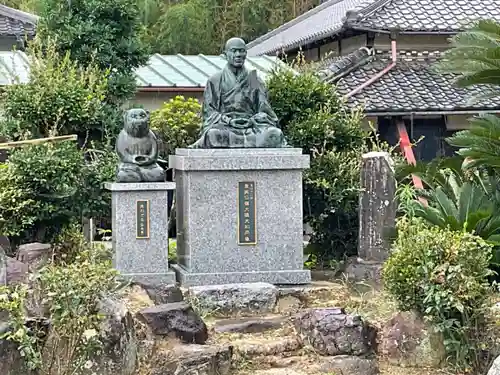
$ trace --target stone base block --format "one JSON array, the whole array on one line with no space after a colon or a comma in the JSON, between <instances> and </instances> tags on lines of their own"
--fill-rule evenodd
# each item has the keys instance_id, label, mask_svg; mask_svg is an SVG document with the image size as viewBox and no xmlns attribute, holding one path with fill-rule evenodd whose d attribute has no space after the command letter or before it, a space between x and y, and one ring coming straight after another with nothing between
<instances>
[{"instance_id":1,"label":"stone base block","mask_svg":"<svg viewBox=\"0 0 500 375\"><path fill-rule=\"evenodd\" d=\"M180 283L184 286L263 282L274 284L308 284L311 279L309 270L303 270L303 232L302 171L309 167L309 155L303 155L301 149L286 148L282 149L177 149L176 154L170 157L170 167L175 169L177 224L177 263L175 269Z\"/></svg>"},{"instance_id":2,"label":"stone base block","mask_svg":"<svg viewBox=\"0 0 500 375\"><path fill-rule=\"evenodd\" d=\"M347 264L344 273L346 277L350 280L354 282L364 282L378 289L382 286L382 278L381 276L383 264L379 262L373 262L365 261L359 258L352 258L347 261Z\"/></svg>"},{"instance_id":3,"label":"stone base block","mask_svg":"<svg viewBox=\"0 0 500 375\"><path fill-rule=\"evenodd\" d=\"M177 280L183 286L217 285L224 284L247 283L255 283L260 282L278 285L291 285L306 284L310 283L311 279L310 270L282 271L266 271L244 272L212 273L190 273L180 265L171 265L177 276Z\"/></svg>"},{"instance_id":4,"label":"stone base block","mask_svg":"<svg viewBox=\"0 0 500 375\"><path fill-rule=\"evenodd\" d=\"M176 283L176 275L174 271L169 271L163 274L153 273L126 274L120 274L120 277L125 280L130 280L137 284L142 284L153 285L156 287L160 287L163 285L168 286L166 285L171 285Z\"/></svg>"},{"instance_id":5,"label":"stone base block","mask_svg":"<svg viewBox=\"0 0 500 375\"><path fill-rule=\"evenodd\" d=\"M168 258L168 191L175 189L175 183L159 182L157 183L106 183L105 187L112 193L112 232L113 264L123 277L130 279L134 282L147 282L151 284L171 284L175 282L175 274L169 269Z\"/></svg>"}]
</instances>

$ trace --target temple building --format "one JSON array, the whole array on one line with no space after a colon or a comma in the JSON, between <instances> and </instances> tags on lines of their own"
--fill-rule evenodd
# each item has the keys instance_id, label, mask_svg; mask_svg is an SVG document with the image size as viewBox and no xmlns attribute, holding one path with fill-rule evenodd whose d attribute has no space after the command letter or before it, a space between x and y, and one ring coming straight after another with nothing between
<instances>
[{"instance_id":1,"label":"temple building","mask_svg":"<svg viewBox=\"0 0 500 375\"><path fill-rule=\"evenodd\" d=\"M408 136L414 141L424 137L414 148L416 160L427 160L453 152L443 140L453 133L468 126L468 118L480 112L500 113L500 102L491 100L470 104L470 96L479 93L480 88L460 89L454 85L454 76L450 74L438 74L433 65L450 46L448 38L465 29L474 21L480 19L493 19L500 22L500 1L496 0L327 0L317 7L248 44L250 56L270 55L287 56L288 60L301 51L308 61L320 61L318 69L325 80L337 86L340 93L346 96L350 104L363 106L368 120L377 127L382 138L394 144Z\"/></svg>"}]
</instances>

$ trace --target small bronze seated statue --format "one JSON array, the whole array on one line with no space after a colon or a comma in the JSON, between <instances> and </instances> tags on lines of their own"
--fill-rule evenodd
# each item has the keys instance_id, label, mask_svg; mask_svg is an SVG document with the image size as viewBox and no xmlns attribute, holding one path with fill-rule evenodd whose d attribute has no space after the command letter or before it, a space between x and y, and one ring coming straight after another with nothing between
<instances>
[{"instance_id":1,"label":"small bronze seated statue","mask_svg":"<svg viewBox=\"0 0 500 375\"><path fill-rule=\"evenodd\" d=\"M156 135L149 128L149 115L145 110L138 108L127 110L124 116L124 127L119 134L116 145L116 151L120 160L117 170L117 182L122 183L153 182L165 182L165 170L158 165L158 147Z\"/></svg>"},{"instance_id":2,"label":"small bronze seated statue","mask_svg":"<svg viewBox=\"0 0 500 375\"><path fill-rule=\"evenodd\" d=\"M266 89L264 84L255 70L248 71L244 65L247 53L245 42L239 38L233 38L227 41L225 48L225 55L228 62L225 68L220 72L208 79L204 93L202 113L203 121L200 139L190 147L195 148L275 148L286 147L286 142L282 133L278 126L278 119L268 102Z\"/></svg>"}]
</instances>

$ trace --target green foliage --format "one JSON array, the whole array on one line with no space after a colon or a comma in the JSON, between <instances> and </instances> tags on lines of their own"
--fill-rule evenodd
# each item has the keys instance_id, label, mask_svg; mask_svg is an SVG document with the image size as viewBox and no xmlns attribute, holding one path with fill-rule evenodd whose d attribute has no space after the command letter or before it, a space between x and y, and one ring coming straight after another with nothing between
<instances>
[{"instance_id":1,"label":"green foliage","mask_svg":"<svg viewBox=\"0 0 500 375\"><path fill-rule=\"evenodd\" d=\"M16 139L28 137L46 137L52 135L64 135L82 132L100 127L103 117L104 100L107 88L107 73L103 73L94 65L90 63L86 68L82 68L70 58L68 54L61 56L57 53L55 44L50 40L46 40L43 48L39 38L31 46L29 56L31 63L28 83L10 85L5 88L3 99L3 111L9 125L3 127L8 133L1 134L11 139Z\"/></svg>"},{"instance_id":2,"label":"green foliage","mask_svg":"<svg viewBox=\"0 0 500 375\"><path fill-rule=\"evenodd\" d=\"M427 199L428 205L417 199L413 200L412 215L422 218L431 224L443 229L447 228L451 230L473 233L487 241L498 249L500 245L500 194L497 190L498 179L494 177L490 178L481 172L472 170L463 171L463 159L459 157L438 159L429 163L419 163L415 166L406 166L404 173L419 176L425 185L425 190L418 191L416 195ZM495 249L493 263L500 261L500 254Z\"/></svg>"},{"instance_id":3,"label":"green foliage","mask_svg":"<svg viewBox=\"0 0 500 375\"><path fill-rule=\"evenodd\" d=\"M102 216L106 215L109 209L110 197L103 192L102 182L110 179L114 161L109 152L106 157L86 164L83 151L78 149L74 143L64 142L55 144L45 144L14 149L11 153L8 163L0 168L0 233L22 240L50 241L75 218L81 218L83 214Z\"/></svg>"},{"instance_id":4,"label":"green foliage","mask_svg":"<svg viewBox=\"0 0 500 375\"><path fill-rule=\"evenodd\" d=\"M269 77L267 82L269 99L273 105L273 109L279 118L282 129L285 129L291 122L306 118L312 113L317 111L334 99L338 100L334 95L333 89L332 85L321 82L316 75L309 73L297 76L295 72L291 70L282 68L277 68Z\"/></svg>"},{"instance_id":5,"label":"green foliage","mask_svg":"<svg viewBox=\"0 0 500 375\"><path fill-rule=\"evenodd\" d=\"M458 152L462 157L467 158L467 168L474 168L479 166L496 169L500 169L500 118L494 114L484 114L470 119L470 129L456 132L452 137L447 138L447 142L451 145L459 148Z\"/></svg>"},{"instance_id":6,"label":"green foliage","mask_svg":"<svg viewBox=\"0 0 500 375\"><path fill-rule=\"evenodd\" d=\"M177 263L177 244L176 240L171 240L170 238L169 242L168 251L168 259L169 263Z\"/></svg>"},{"instance_id":7,"label":"green foliage","mask_svg":"<svg viewBox=\"0 0 500 375\"><path fill-rule=\"evenodd\" d=\"M393 245L392 252L383 269L383 279L386 290L393 295L402 310L414 310L430 318L438 330L444 334L446 347L451 360L460 367L479 366L483 360L480 355L481 335L484 328L485 313L490 289L487 278L492 273L488 268L491 256L491 246L480 238L469 233L455 231L427 225L423 220L415 218L411 219L403 218L398 223L398 236Z\"/></svg>"},{"instance_id":8,"label":"green foliage","mask_svg":"<svg viewBox=\"0 0 500 375\"><path fill-rule=\"evenodd\" d=\"M358 205L361 155L366 149L365 138L367 134L361 127L362 113L358 110L350 110L337 95L330 84L323 82L310 71L297 76L287 70L279 69L269 78L268 87L271 104L279 116L285 119L282 123L285 135L292 146L302 148L304 152L311 155L311 166L304 174L304 219L312 226L313 234L308 248L316 257L318 264L328 264L331 259L339 259L346 255L356 254L357 245L358 217L357 211Z\"/></svg>"},{"instance_id":9,"label":"green foliage","mask_svg":"<svg viewBox=\"0 0 500 375\"><path fill-rule=\"evenodd\" d=\"M300 14L319 4L319 0L285 0L281 1L269 0L193 0L169 1L159 4L154 0L150 0L141 5L145 23L144 40L151 45L154 52L165 54L196 54L200 53L209 54L219 54L226 40L236 35L241 37L249 42L288 21L296 17Z\"/></svg>"},{"instance_id":10,"label":"green foliage","mask_svg":"<svg viewBox=\"0 0 500 375\"><path fill-rule=\"evenodd\" d=\"M8 340L17 343L19 352L24 359L29 370L34 370L40 367L41 363L41 353L39 349L39 338L36 332L31 331L26 327L25 322L27 317L24 308L28 295L28 290L26 286L17 284L9 288L0 284L0 311L6 311L9 315L9 323L11 330L1 335L0 340Z\"/></svg>"},{"instance_id":11,"label":"green foliage","mask_svg":"<svg viewBox=\"0 0 500 375\"><path fill-rule=\"evenodd\" d=\"M147 49L140 39L141 26L138 2L134 0L93 0L77 1L55 0L41 0L40 15L41 17L37 32L44 38L50 37L55 39L58 52L63 55L70 51L71 58L85 67L95 63L100 69L110 71L110 79L107 101L119 104L132 96L135 91L135 79L133 73L134 69L146 63L149 56Z\"/></svg>"},{"instance_id":12,"label":"green foliage","mask_svg":"<svg viewBox=\"0 0 500 375\"><path fill-rule=\"evenodd\" d=\"M493 20L479 20L473 28L458 34L452 38L452 48L445 53L444 60L438 66L439 69L459 74L458 84L463 87L480 84L489 84L494 85L488 94L495 96L500 95L499 87L500 85L500 23Z\"/></svg>"},{"instance_id":13,"label":"green foliage","mask_svg":"<svg viewBox=\"0 0 500 375\"><path fill-rule=\"evenodd\" d=\"M102 256L103 249L86 247L74 258L72 263L64 263L60 265L51 264L42 269L32 280L30 294L36 298L41 298L40 302L47 307L50 321L50 343L45 345L45 350L49 350L48 355L44 355L42 360L43 341L26 328L24 310L28 293L26 286L10 288L0 287L0 308L9 312L9 322L12 328L5 338L19 343L19 349L23 354L30 369L48 369L55 364L50 361L56 361L58 366L58 374L65 375L79 373L87 361L93 358L99 351L104 343L99 331L103 317L100 313L100 304L103 298L112 296L118 292L117 272L111 267L110 260ZM57 352L50 353L57 348Z\"/></svg>"},{"instance_id":14,"label":"green foliage","mask_svg":"<svg viewBox=\"0 0 500 375\"><path fill-rule=\"evenodd\" d=\"M163 142L163 156L175 154L175 148L184 148L194 143L198 139L201 126L201 120L199 114L201 110L201 105L196 99L192 98L187 99L182 96L177 96L163 104L161 108L151 113L151 127Z\"/></svg>"}]
</instances>

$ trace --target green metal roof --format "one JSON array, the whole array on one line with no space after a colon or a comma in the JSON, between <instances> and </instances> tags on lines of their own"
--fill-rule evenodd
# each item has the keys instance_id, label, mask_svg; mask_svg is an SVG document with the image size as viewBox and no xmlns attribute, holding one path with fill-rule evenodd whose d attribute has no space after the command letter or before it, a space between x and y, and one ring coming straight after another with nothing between
<instances>
[{"instance_id":1,"label":"green metal roof","mask_svg":"<svg viewBox=\"0 0 500 375\"><path fill-rule=\"evenodd\" d=\"M150 57L147 65L136 69L136 81L139 89L148 87L155 88L203 88L208 78L223 68L227 62L223 56L191 55L163 55L155 54ZM16 78L23 83L27 82L28 78L29 61L25 53L18 51L0 51L0 85L8 85L14 83ZM258 57L247 57L246 66L250 69L255 69L261 78L265 80L269 71L278 66L286 66L276 57L260 56Z\"/></svg>"}]
</instances>

